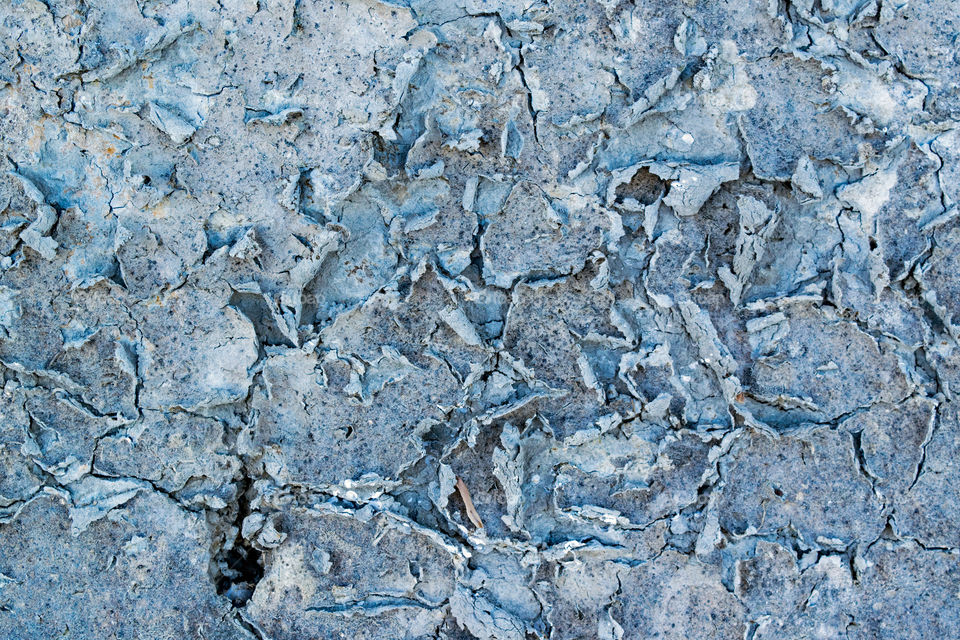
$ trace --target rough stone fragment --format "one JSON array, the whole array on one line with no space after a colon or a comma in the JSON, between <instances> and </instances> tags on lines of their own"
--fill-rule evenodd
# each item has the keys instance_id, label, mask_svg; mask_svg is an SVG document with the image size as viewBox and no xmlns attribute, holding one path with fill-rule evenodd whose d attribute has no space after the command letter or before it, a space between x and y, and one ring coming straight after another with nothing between
<instances>
[{"instance_id":1,"label":"rough stone fragment","mask_svg":"<svg viewBox=\"0 0 960 640\"><path fill-rule=\"evenodd\" d=\"M142 333L142 346L138 353L138 368L142 382L140 401L147 407L159 410L176 408L193 409L233 402L244 397L251 382L250 368L257 359L257 339L251 322L231 305L223 287L214 292L194 287L185 286L170 293L159 300L151 300L137 310L138 323Z\"/></svg>"},{"instance_id":2,"label":"rough stone fragment","mask_svg":"<svg viewBox=\"0 0 960 640\"><path fill-rule=\"evenodd\" d=\"M870 549L859 562L861 568L858 573L861 590L857 594L860 606L849 634L853 638L921 638L931 634L951 634L957 625L956 608L950 605L957 599L956 588L959 572L956 551L925 549L915 544L883 541ZM946 606L925 607L924 602L943 602Z\"/></svg>"},{"instance_id":3,"label":"rough stone fragment","mask_svg":"<svg viewBox=\"0 0 960 640\"><path fill-rule=\"evenodd\" d=\"M787 315L771 315L755 319L748 325L756 359L752 376L754 381L747 391L758 401L754 408L755 413L772 423L788 426L804 421L826 422L858 409L868 407L878 402L898 402L906 398L911 390L902 365L894 349L861 331L853 324L811 308L797 307Z\"/></svg>"},{"instance_id":4,"label":"rough stone fragment","mask_svg":"<svg viewBox=\"0 0 960 640\"><path fill-rule=\"evenodd\" d=\"M188 487L189 501L204 504L214 508L221 508L234 498L235 489L230 483L239 469L239 463L228 451L225 441L225 429L223 424L215 420L181 412L165 413L146 409L142 421L126 426L121 434L103 436L98 440L94 470L100 474L141 478L169 493L182 491Z\"/></svg>"},{"instance_id":5,"label":"rough stone fragment","mask_svg":"<svg viewBox=\"0 0 960 640\"><path fill-rule=\"evenodd\" d=\"M287 539L266 554L264 578L259 584L244 616L275 638L302 638L349 637L359 633L372 633L384 637L425 637L436 631L443 619L442 604L453 594L455 563L450 551L438 537L419 531L389 515L357 515L330 510L296 508L284 514L280 522Z\"/></svg>"},{"instance_id":6,"label":"rough stone fragment","mask_svg":"<svg viewBox=\"0 0 960 640\"><path fill-rule=\"evenodd\" d=\"M253 404L260 416L250 441L265 458L275 460L276 468L267 468L280 481L314 484L335 484L339 481L358 479L363 473L394 479L419 457L422 447L419 440L433 424L443 419L443 414L435 407L457 387L438 361L428 369L407 364L400 369L372 370L366 374L367 390L364 394L363 382L348 361L305 353L292 353L273 357L265 362L263 377L266 389L255 393ZM387 356L380 361L385 367L390 364Z\"/></svg>"},{"instance_id":7,"label":"rough stone fragment","mask_svg":"<svg viewBox=\"0 0 960 640\"><path fill-rule=\"evenodd\" d=\"M721 528L736 536L771 535L793 531L803 544L844 547L853 542L870 542L878 537L884 526L883 505L858 467L852 436L845 432L822 428L803 436L774 438L763 434L745 434L734 444L729 457L719 462L724 483L717 506Z\"/></svg>"},{"instance_id":8,"label":"rough stone fragment","mask_svg":"<svg viewBox=\"0 0 960 640\"><path fill-rule=\"evenodd\" d=\"M898 497L895 503L894 516L898 531L922 542L925 546L951 548L957 548L960 537L956 511L957 499L957 485L955 481L957 474L956 457L960 452L960 422L956 406L951 402L939 410L937 422L923 443L921 461L907 488Z\"/></svg>"},{"instance_id":9,"label":"rough stone fragment","mask_svg":"<svg viewBox=\"0 0 960 640\"><path fill-rule=\"evenodd\" d=\"M759 97L756 106L740 117L740 126L746 140L748 153L756 175L770 179L789 180L802 156L811 156L818 159L828 159L842 165L855 165L861 162L861 154L871 148L870 143L854 130L847 117L836 107L830 107L830 92L826 88L820 64L814 60L802 60L785 54L776 54L748 66L748 72Z\"/></svg>"},{"instance_id":10,"label":"rough stone fragment","mask_svg":"<svg viewBox=\"0 0 960 640\"><path fill-rule=\"evenodd\" d=\"M609 236L613 220L592 201L574 197L568 201L553 201L535 184L522 182L513 187L500 212L486 219L487 226L481 239L481 249L486 269L490 272L489 283L508 289L521 277L533 278L552 277L574 273L581 269L591 251L600 247Z\"/></svg>"},{"instance_id":11,"label":"rough stone fragment","mask_svg":"<svg viewBox=\"0 0 960 640\"><path fill-rule=\"evenodd\" d=\"M69 633L95 637L144 634L159 638L185 634L191 637L238 639L251 637L232 621L229 605L215 590L207 575L209 556L207 525L201 516L183 510L165 496L147 491L130 498L124 506L91 523L78 535L72 534L68 498L56 493L45 493L31 500L12 521L0 527L0 545L5 551L0 562L3 586L0 591L4 614L0 619L0 628L5 636L39 640ZM51 601L61 602L57 607L46 606Z\"/></svg>"},{"instance_id":12,"label":"rough stone fragment","mask_svg":"<svg viewBox=\"0 0 960 640\"><path fill-rule=\"evenodd\" d=\"M625 442L623 455L611 461L610 465L619 471L610 476L602 469L590 472L573 465L566 465L559 470L555 489L558 506L563 508L595 506L619 512L633 524L646 525L659 518L679 512L683 508L696 502L698 489L710 469L708 458L710 446L693 433L683 433L678 436L668 436L656 447L644 442L639 443ZM636 446L637 452L629 451Z\"/></svg>"},{"instance_id":13,"label":"rough stone fragment","mask_svg":"<svg viewBox=\"0 0 960 640\"><path fill-rule=\"evenodd\" d=\"M926 1L902 5L884 6L880 14L880 22L875 31L878 43L900 63L908 75L923 80L931 90L932 98L927 108L938 117L954 117L960 107L957 94L956 70L959 64L953 42L956 32L954 25L960 13L960 4L954 1L939 3Z\"/></svg>"},{"instance_id":14,"label":"rough stone fragment","mask_svg":"<svg viewBox=\"0 0 960 640\"><path fill-rule=\"evenodd\" d=\"M716 639L738 637L745 632L747 625L743 608L734 595L724 587L715 568L673 551L667 551L656 559L625 572L620 579L621 596L616 599L611 609L611 617L618 622L624 637L661 637L666 639L695 637Z\"/></svg>"}]
</instances>

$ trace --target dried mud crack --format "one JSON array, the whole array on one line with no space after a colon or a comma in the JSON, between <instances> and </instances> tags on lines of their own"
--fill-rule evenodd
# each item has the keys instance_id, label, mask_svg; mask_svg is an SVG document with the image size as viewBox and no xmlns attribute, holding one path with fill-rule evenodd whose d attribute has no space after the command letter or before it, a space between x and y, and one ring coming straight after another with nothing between
<instances>
[{"instance_id":1,"label":"dried mud crack","mask_svg":"<svg viewBox=\"0 0 960 640\"><path fill-rule=\"evenodd\" d=\"M216 640L627 640L814 640L911 640L960 637L960 215L960 2L956 0L682 0L155 0L12 0L0 8L0 637L21 640L134 638Z\"/></svg>"}]
</instances>

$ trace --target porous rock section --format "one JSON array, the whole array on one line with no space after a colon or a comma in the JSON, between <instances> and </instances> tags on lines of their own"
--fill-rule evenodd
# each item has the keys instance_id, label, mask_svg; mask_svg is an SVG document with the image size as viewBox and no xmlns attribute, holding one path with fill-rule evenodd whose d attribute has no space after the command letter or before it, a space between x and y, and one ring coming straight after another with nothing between
<instances>
[{"instance_id":1,"label":"porous rock section","mask_svg":"<svg viewBox=\"0 0 960 640\"><path fill-rule=\"evenodd\" d=\"M189 0L12 0L0 12L0 638L299 640L338 638L469 640L911 639L960 637L960 86L960 3L956 0L683 0Z\"/></svg>"}]
</instances>

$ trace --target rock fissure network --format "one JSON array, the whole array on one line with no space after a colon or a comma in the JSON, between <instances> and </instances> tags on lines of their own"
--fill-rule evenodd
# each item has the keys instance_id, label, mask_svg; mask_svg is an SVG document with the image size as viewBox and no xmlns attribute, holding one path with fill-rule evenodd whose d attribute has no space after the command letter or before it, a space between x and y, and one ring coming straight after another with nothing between
<instances>
[{"instance_id":1,"label":"rock fissure network","mask_svg":"<svg viewBox=\"0 0 960 640\"><path fill-rule=\"evenodd\" d=\"M0 15L0 635L10 639L409 640L893 640L960 638L960 1L950 0L5 0Z\"/></svg>"}]
</instances>

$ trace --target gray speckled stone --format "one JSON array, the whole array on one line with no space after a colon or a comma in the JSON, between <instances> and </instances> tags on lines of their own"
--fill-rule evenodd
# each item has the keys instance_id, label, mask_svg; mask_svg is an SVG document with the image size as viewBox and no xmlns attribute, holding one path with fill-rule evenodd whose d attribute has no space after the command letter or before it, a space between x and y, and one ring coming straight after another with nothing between
<instances>
[{"instance_id":1,"label":"gray speckled stone","mask_svg":"<svg viewBox=\"0 0 960 640\"><path fill-rule=\"evenodd\" d=\"M0 636L13 639L480 640L806 640L817 638L888 640L959 637L960 279L960 3L934 0L635 0L7 0L0 11Z\"/></svg>"}]
</instances>

